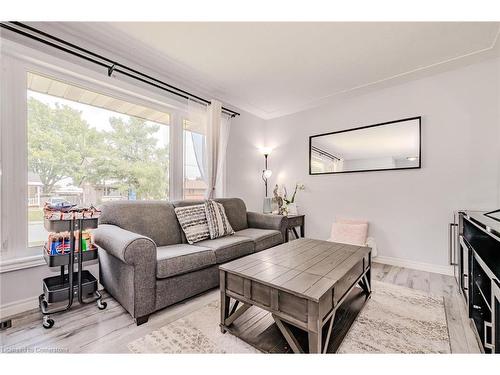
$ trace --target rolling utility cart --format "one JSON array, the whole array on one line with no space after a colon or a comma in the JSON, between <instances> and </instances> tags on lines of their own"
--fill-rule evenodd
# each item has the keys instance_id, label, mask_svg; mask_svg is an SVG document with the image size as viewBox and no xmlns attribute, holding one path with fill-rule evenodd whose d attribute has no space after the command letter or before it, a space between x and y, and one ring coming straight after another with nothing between
<instances>
[{"instance_id":1,"label":"rolling utility cart","mask_svg":"<svg viewBox=\"0 0 500 375\"><path fill-rule=\"evenodd\" d=\"M87 270L83 270L83 263L97 258L98 251L96 246L92 244L92 248L83 252L83 230L97 228L98 224L98 218L78 218L57 220L44 218L44 226L47 231L56 233L69 232L69 241L70 249L68 253L64 253L64 242L62 254L53 255L44 246L44 259L49 267L60 267L60 275L43 279L43 293L39 297L39 306L43 315L43 327L49 329L54 325L54 321L50 316L70 309L76 296L81 305L95 302L100 310L104 310L107 306L106 302L102 301L102 296L99 292L97 279ZM51 304L59 303L67 301L66 306L50 308ZM78 253L76 249L77 236L79 242ZM78 268L75 270L75 263Z\"/></svg>"}]
</instances>

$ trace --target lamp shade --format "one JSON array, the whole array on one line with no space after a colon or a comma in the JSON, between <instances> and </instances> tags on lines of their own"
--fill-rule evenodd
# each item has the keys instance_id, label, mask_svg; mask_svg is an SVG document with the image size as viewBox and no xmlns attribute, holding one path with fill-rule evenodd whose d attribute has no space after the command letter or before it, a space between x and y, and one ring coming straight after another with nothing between
<instances>
[{"instance_id":1,"label":"lamp shade","mask_svg":"<svg viewBox=\"0 0 500 375\"><path fill-rule=\"evenodd\" d=\"M272 175L272 171L268 169L266 170L264 170L263 175L265 179L269 179Z\"/></svg>"},{"instance_id":2,"label":"lamp shade","mask_svg":"<svg viewBox=\"0 0 500 375\"><path fill-rule=\"evenodd\" d=\"M271 154L272 150L272 148L268 147L263 147L261 148L260 149L261 153L265 155L267 155Z\"/></svg>"}]
</instances>

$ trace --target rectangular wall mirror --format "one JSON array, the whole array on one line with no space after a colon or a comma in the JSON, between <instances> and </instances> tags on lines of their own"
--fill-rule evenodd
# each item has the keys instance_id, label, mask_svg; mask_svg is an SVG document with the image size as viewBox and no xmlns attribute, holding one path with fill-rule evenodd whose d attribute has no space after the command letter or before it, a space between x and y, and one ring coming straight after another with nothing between
<instances>
[{"instance_id":1,"label":"rectangular wall mirror","mask_svg":"<svg viewBox=\"0 0 500 375\"><path fill-rule=\"evenodd\" d=\"M309 175L323 174L372 171L382 170L412 169L421 167L421 116L383 123L311 136L309 140Z\"/></svg>"}]
</instances>

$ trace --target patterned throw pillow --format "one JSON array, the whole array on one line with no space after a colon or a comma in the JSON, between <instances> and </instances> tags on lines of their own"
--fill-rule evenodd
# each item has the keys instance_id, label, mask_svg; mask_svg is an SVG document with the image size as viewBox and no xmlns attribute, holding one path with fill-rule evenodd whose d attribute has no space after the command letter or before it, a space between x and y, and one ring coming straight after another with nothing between
<instances>
[{"instance_id":1,"label":"patterned throw pillow","mask_svg":"<svg viewBox=\"0 0 500 375\"><path fill-rule=\"evenodd\" d=\"M206 212L204 203L197 205L175 208L175 212L178 220L185 234L188 243L191 244L210 238L209 228L208 228Z\"/></svg>"},{"instance_id":2,"label":"patterned throw pillow","mask_svg":"<svg viewBox=\"0 0 500 375\"><path fill-rule=\"evenodd\" d=\"M210 236L211 240L212 239L234 234L234 231L231 226L225 212L223 205L212 200L208 200L205 204L206 214Z\"/></svg>"}]
</instances>

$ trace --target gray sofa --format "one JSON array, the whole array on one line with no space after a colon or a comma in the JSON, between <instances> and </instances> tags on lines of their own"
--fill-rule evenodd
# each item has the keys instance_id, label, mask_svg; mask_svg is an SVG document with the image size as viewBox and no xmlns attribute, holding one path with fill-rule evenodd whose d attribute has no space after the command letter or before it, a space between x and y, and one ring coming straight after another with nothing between
<instances>
[{"instance_id":1,"label":"gray sofa","mask_svg":"<svg viewBox=\"0 0 500 375\"><path fill-rule=\"evenodd\" d=\"M100 282L105 288L132 316L138 325L147 322L149 315L155 311L215 287L219 284L218 265L246 255L278 245L284 241L286 229L286 217L275 215L266 215L247 211L244 201L237 198L215 199L224 206L227 217L235 232L235 235L199 242L189 246L175 215L174 207L200 204L200 201L180 201L176 202L152 201L118 201L105 203L100 208L102 212L99 221L100 225L94 232L95 243L99 246L100 274Z\"/></svg>"}]
</instances>

